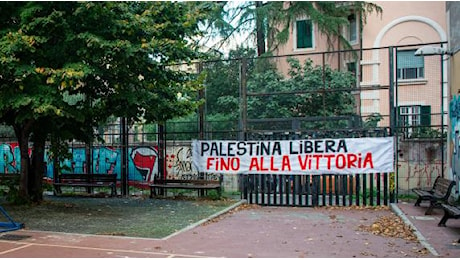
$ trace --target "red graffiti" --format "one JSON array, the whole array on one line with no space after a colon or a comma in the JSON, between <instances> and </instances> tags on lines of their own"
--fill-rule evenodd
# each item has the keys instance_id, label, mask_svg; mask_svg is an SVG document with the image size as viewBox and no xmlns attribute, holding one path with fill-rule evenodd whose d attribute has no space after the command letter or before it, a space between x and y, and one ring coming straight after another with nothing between
<instances>
[{"instance_id":1,"label":"red graffiti","mask_svg":"<svg viewBox=\"0 0 460 260\"><path fill-rule=\"evenodd\" d=\"M143 147L139 148L135 148L131 153L131 157L135 166L138 170L140 170L144 172L143 176L146 181L153 181L153 176L152 176L156 169L155 169L157 158L157 152L151 148Z\"/></svg>"}]
</instances>

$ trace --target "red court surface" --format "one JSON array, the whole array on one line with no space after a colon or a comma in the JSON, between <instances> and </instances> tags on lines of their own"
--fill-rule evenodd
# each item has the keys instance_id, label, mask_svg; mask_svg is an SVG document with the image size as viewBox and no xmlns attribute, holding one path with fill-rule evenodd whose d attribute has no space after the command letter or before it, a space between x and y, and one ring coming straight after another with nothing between
<instances>
[{"instance_id":1,"label":"red court surface","mask_svg":"<svg viewBox=\"0 0 460 260\"><path fill-rule=\"evenodd\" d=\"M445 228L436 226L443 214L441 210L436 209L431 216L424 216L425 207L415 207L411 204L400 203L392 206L393 210L358 210L315 208L269 207L252 207L221 216L198 226L188 228L164 239L152 239L45 232L28 230L27 229L0 234L0 258L71 258L75 257L108 258L128 257L143 258L188 258L199 257L264 258L268 257L285 258L312 257L341 257L346 258L367 257L460 257L460 245L453 242L460 238L460 220L450 219ZM370 225L381 216L392 214L394 212L416 227L416 232L421 242L412 242L399 238L378 236L359 229L360 225Z\"/></svg>"}]
</instances>

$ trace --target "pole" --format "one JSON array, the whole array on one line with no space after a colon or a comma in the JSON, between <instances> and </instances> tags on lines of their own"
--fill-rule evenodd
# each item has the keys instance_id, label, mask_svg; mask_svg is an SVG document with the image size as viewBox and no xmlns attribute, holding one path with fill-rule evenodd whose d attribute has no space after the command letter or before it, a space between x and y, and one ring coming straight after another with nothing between
<instances>
[{"instance_id":1,"label":"pole","mask_svg":"<svg viewBox=\"0 0 460 260\"><path fill-rule=\"evenodd\" d=\"M389 85L390 83L389 90L389 97L390 119L390 136L396 136L398 131L395 131L396 127L396 120L397 120L395 104L395 91L397 94L397 81L395 85L395 79L394 75L395 69L394 62L395 52L397 53L397 47L395 51L394 47L390 47L389 50ZM398 156L397 151L394 154L395 167L394 165L395 170L395 174L389 174L390 182L389 187L390 185L390 202L392 203L397 202L398 178L397 179L398 173L397 164ZM395 138L395 144L394 151L398 150L398 141L397 143L398 138ZM397 98L396 103L397 105ZM397 54L396 58L397 60Z\"/></svg>"},{"instance_id":2,"label":"pole","mask_svg":"<svg viewBox=\"0 0 460 260\"><path fill-rule=\"evenodd\" d=\"M126 117L122 117L120 118L121 124L121 150L122 154L121 171L121 186L122 196L126 196L129 195L128 174L128 136L127 125L127 121Z\"/></svg>"},{"instance_id":3,"label":"pole","mask_svg":"<svg viewBox=\"0 0 460 260\"><path fill-rule=\"evenodd\" d=\"M444 159L445 161L444 154L444 66L443 55L440 55L441 71L441 85L440 83L441 91L441 175L444 179L444 163L445 165Z\"/></svg>"}]
</instances>

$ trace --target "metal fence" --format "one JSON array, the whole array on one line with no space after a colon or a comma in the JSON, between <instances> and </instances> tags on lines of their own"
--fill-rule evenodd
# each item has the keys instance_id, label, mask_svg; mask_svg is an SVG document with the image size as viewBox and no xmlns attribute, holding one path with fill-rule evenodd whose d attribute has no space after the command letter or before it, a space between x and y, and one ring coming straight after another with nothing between
<instances>
[{"instance_id":1,"label":"metal fence","mask_svg":"<svg viewBox=\"0 0 460 260\"><path fill-rule=\"evenodd\" d=\"M199 175L191 165L191 139L216 140L284 140L394 136L396 145L395 150L396 171L392 173L341 175L224 175L224 186L227 191L239 191L249 202L265 205L315 206L320 205L381 205L397 200L398 195L409 195L414 187L430 187L436 176L445 174L446 165L447 95L444 62L440 56L420 57L414 56L412 52L423 45L408 45L373 49L366 49L256 58L248 58L242 54L231 59L201 62L196 73L206 73L205 89L196 96L205 100L204 105L193 115L169 121L164 125L149 125L119 121L99 129L100 137L106 141L94 143L89 157L83 144L72 143L73 159L66 162L70 172L80 172L118 173L124 195L128 192L129 187L153 181L153 176L158 175L164 178L188 178ZM4 167L11 172L17 170L18 154L13 143L5 143L13 159L4 162ZM47 162L47 176L53 178L52 162L45 158Z\"/></svg>"}]
</instances>

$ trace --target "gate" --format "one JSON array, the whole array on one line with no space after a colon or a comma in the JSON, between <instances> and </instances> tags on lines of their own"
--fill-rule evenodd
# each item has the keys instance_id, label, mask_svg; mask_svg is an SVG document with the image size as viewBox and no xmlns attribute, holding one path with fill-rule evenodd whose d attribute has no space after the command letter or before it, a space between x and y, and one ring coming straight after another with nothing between
<instances>
[{"instance_id":1,"label":"gate","mask_svg":"<svg viewBox=\"0 0 460 260\"><path fill-rule=\"evenodd\" d=\"M382 205L387 205L391 202L395 202L395 173L370 173L368 174L337 174L305 175L267 174L245 174L240 176L240 180L242 189L242 198L247 200L250 204L254 204L272 206L319 206ZM325 131L321 132L321 138L348 138L371 137L385 137L390 136L390 128L379 128L371 130ZM255 138L253 134L251 140L284 140L311 139L312 132L298 133L291 133L283 132L281 133L270 133L269 138Z\"/></svg>"},{"instance_id":2,"label":"gate","mask_svg":"<svg viewBox=\"0 0 460 260\"><path fill-rule=\"evenodd\" d=\"M320 70L320 84L315 88L280 90L265 88L257 89L247 83L251 72L247 73L247 61L243 58L240 85L241 104L240 138L247 140L294 140L303 139L378 137L395 136L395 172L385 172L373 174L351 174L293 175L259 174L241 175L239 179L243 198L251 204L285 206L339 206L362 205L387 205L392 202L397 202L398 194L410 195L410 190L415 187L429 187L438 175L444 176L445 166L445 130L447 122L446 115L446 84L441 56L429 57L416 57L413 52L423 45L409 45L356 51L346 51L297 55L298 60L313 67L310 76ZM248 103L259 103L264 99L272 99L282 95L298 96L302 95L307 99L317 98L323 102L316 103L323 113L307 116L291 118L251 118ZM276 64L277 69L289 77L298 77L293 71L297 73L306 72L298 67L291 71L287 66L289 57L273 57L271 63ZM336 78L329 77L327 68L353 74L355 81L348 81L346 85L337 86ZM337 98L336 102L349 101L346 93L353 95L352 109L327 109L333 99ZM371 62L377 58L379 63Z\"/></svg>"}]
</instances>

